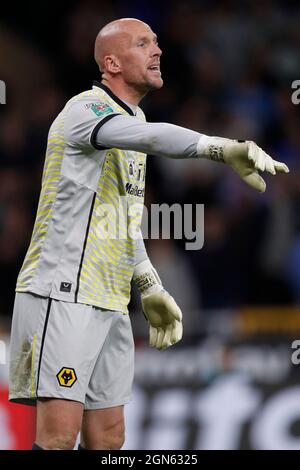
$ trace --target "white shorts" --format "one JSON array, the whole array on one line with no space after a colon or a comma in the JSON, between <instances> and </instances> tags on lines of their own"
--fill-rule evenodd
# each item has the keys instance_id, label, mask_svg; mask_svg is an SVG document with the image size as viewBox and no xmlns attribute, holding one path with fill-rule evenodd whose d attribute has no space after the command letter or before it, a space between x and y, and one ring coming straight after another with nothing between
<instances>
[{"instance_id":1,"label":"white shorts","mask_svg":"<svg viewBox=\"0 0 300 470\"><path fill-rule=\"evenodd\" d=\"M10 401L31 405L35 405L37 398L57 398L73 400L83 403L86 409L99 409L122 405L130 401L134 370L134 345L130 319L128 315L78 303L70 303L42 297L28 293L16 293L11 334L10 351Z\"/></svg>"}]
</instances>

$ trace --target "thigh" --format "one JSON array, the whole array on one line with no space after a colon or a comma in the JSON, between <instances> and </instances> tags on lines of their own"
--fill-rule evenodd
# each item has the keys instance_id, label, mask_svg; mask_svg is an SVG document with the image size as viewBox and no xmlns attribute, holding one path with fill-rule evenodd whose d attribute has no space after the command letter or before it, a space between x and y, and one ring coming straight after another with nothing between
<instances>
[{"instance_id":1,"label":"thigh","mask_svg":"<svg viewBox=\"0 0 300 470\"><path fill-rule=\"evenodd\" d=\"M83 404L78 402L68 400L56 399L38 399L37 404L36 435L36 443L44 449L72 449L74 446L81 426L83 413Z\"/></svg>"},{"instance_id":2,"label":"thigh","mask_svg":"<svg viewBox=\"0 0 300 470\"><path fill-rule=\"evenodd\" d=\"M90 450L95 449L105 449L107 443L120 439L122 442L124 435L124 406L119 406L105 409L89 410L85 410L83 416L81 431L81 445L85 448Z\"/></svg>"},{"instance_id":3,"label":"thigh","mask_svg":"<svg viewBox=\"0 0 300 470\"><path fill-rule=\"evenodd\" d=\"M109 333L97 359L89 384L86 396L85 407L86 410L95 410L116 407L123 405L130 401L131 397L132 385L134 373L134 344L132 330L129 315L124 315L118 312L112 312L113 318ZM100 310L99 315L103 314Z\"/></svg>"},{"instance_id":4,"label":"thigh","mask_svg":"<svg viewBox=\"0 0 300 470\"><path fill-rule=\"evenodd\" d=\"M9 399L19 403L35 405L35 385L34 374L36 355L36 346L41 340L41 336L37 337L45 320L49 299L41 297L28 293L18 293L17 291L15 298L10 339L10 353L9 376Z\"/></svg>"},{"instance_id":5,"label":"thigh","mask_svg":"<svg viewBox=\"0 0 300 470\"><path fill-rule=\"evenodd\" d=\"M88 386L99 352L105 341L111 325L112 317L107 315L101 317L101 325L98 325L98 317L93 306L52 300L48 319L44 329L43 338L39 354L39 360L37 368L36 389L37 398L44 397L60 398L85 403L85 398Z\"/></svg>"},{"instance_id":6,"label":"thigh","mask_svg":"<svg viewBox=\"0 0 300 470\"><path fill-rule=\"evenodd\" d=\"M85 404L85 396L90 379L101 348L104 343L112 321L112 315L103 315L99 324L99 316L93 307L88 305L71 303L39 297L27 293L17 295L14 312L11 343L10 380L10 400L28 404L35 404L38 398L58 398L77 401Z\"/></svg>"}]
</instances>

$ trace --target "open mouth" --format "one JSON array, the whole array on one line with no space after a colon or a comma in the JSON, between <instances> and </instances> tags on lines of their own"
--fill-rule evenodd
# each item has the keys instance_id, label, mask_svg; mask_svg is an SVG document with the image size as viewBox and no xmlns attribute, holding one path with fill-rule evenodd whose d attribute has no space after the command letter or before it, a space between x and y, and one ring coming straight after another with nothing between
<instances>
[{"instance_id":1,"label":"open mouth","mask_svg":"<svg viewBox=\"0 0 300 470\"><path fill-rule=\"evenodd\" d=\"M160 72L160 66L158 65L153 65L147 68L154 71L156 71Z\"/></svg>"}]
</instances>

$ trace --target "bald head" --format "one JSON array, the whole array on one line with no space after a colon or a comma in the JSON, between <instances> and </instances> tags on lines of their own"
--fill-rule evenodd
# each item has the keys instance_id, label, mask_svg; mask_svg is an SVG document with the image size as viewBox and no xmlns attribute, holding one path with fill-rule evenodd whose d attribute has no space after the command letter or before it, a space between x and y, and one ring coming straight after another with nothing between
<instances>
[{"instance_id":1,"label":"bald head","mask_svg":"<svg viewBox=\"0 0 300 470\"><path fill-rule=\"evenodd\" d=\"M130 18L116 20L103 27L98 34L95 43L95 59L102 73L101 82L107 86L118 96L124 100L134 104L139 102L142 97L152 90L161 88L163 81L161 77L160 66L160 57L162 52L159 48L156 35L147 24L139 20Z\"/></svg>"},{"instance_id":2,"label":"bald head","mask_svg":"<svg viewBox=\"0 0 300 470\"><path fill-rule=\"evenodd\" d=\"M151 28L145 23L137 19L131 18L123 18L111 22L104 26L99 32L96 39L94 53L95 60L102 72L105 68L105 57L112 54L118 56L130 46L133 34L141 27L144 29L151 31Z\"/></svg>"}]
</instances>

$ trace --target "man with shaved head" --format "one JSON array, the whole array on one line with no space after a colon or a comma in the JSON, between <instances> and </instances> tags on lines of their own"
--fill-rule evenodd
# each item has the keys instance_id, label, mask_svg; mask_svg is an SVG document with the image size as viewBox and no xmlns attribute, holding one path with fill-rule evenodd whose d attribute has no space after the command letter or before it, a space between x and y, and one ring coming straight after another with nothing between
<instances>
[{"instance_id":1,"label":"man with shaved head","mask_svg":"<svg viewBox=\"0 0 300 470\"><path fill-rule=\"evenodd\" d=\"M160 71L160 61L161 51L158 46L157 37L148 25L141 21L134 19L122 19L110 23L103 28L99 33L96 39L95 46L95 59L102 74L102 83L108 86L113 83L113 91L121 98L133 105L138 105L141 100L150 90L162 88L163 83Z\"/></svg>"},{"instance_id":2,"label":"man with shaved head","mask_svg":"<svg viewBox=\"0 0 300 470\"><path fill-rule=\"evenodd\" d=\"M70 99L50 128L37 215L29 248L17 280L11 339L10 370L10 401L37 406L37 432L33 449L73 449L80 430L81 440L80 449L120 449L124 441L124 405L130 400L133 377L134 347L128 311L131 279L135 281L141 293L142 307L149 324L150 345L162 350L178 342L182 336L182 314L174 299L164 290L160 279L147 255L140 230L145 184L146 154L172 158L205 158L229 164L245 182L260 192L265 191L265 183L257 171L288 172L286 165L274 160L254 143L207 136L195 131L166 123L147 123L139 102L149 91L161 89L163 82L160 70L161 51L155 34L149 26L140 20L127 18L111 22L100 31L95 41L95 58L101 73L101 81L95 81L93 87Z\"/></svg>"}]
</instances>

